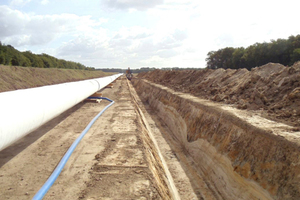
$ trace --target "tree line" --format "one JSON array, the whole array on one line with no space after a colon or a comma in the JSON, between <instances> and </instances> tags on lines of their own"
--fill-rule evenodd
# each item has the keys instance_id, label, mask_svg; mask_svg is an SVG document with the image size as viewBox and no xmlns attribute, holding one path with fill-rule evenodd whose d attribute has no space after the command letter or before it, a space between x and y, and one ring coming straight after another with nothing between
<instances>
[{"instance_id":1,"label":"tree line","mask_svg":"<svg viewBox=\"0 0 300 200\"><path fill-rule=\"evenodd\" d=\"M19 66L27 67L48 68L61 68L72 69L91 70L95 70L95 68L91 67L87 67L84 65L76 62L63 60L64 59L58 59L52 56L42 53L44 54L35 54L29 51L21 52L14 48L13 46L9 45L5 45L0 42L0 64L6 65Z\"/></svg>"},{"instance_id":2,"label":"tree line","mask_svg":"<svg viewBox=\"0 0 300 200\"><path fill-rule=\"evenodd\" d=\"M300 35L295 36L291 36L287 39L282 39L272 40L268 44L267 42L261 43L256 43L246 48L240 47L238 48L228 47L214 51L210 51L207 55L206 61L207 63L207 68L211 69L224 68L224 69L231 68L231 69L246 68L249 70L252 68L266 64L270 62L282 64L286 66L288 65L290 66L296 62L300 60Z\"/></svg>"},{"instance_id":3,"label":"tree line","mask_svg":"<svg viewBox=\"0 0 300 200\"><path fill-rule=\"evenodd\" d=\"M167 68L160 68L150 67L152 68L148 67L143 67L141 68L135 69L131 69L129 70L133 73L137 73L144 72L153 71L157 69L164 70L197 70L202 68L181 68L177 67ZM98 69L96 70L100 70L104 72L113 72L122 73L126 73L126 69L127 71L128 69L110 68L100 68L102 69Z\"/></svg>"}]
</instances>

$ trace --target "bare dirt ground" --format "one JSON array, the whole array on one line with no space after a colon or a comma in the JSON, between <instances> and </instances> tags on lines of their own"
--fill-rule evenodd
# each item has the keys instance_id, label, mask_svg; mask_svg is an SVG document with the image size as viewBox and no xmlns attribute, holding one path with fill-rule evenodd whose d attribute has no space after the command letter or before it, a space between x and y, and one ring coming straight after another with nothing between
<instances>
[{"instance_id":1,"label":"bare dirt ground","mask_svg":"<svg viewBox=\"0 0 300 200\"><path fill-rule=\"evenodd\" d=\"M179 188L180 198L185 199L197 199L189 179L185 174L178 160L171 151L166 142L162 143L162 137L159 144L164 149L158 153L149 135L145 122L137 111L138 102L133 103L126 79L116 81L113 88L107 88L102 91L104 96L114 100L115 104L106 111L95 123L77 147L60 175L43 199L167 199L173 199L178 193L176 186ZM31 199L47 179L71 144L86 126L92 118L109 103L103 101L99 104L93 103L81 103L49 122L16 143L0 152L0 199ZM161 152L169 165L172 161L171 173L174 178L174 172L180 175L175 176L175 181L167 175L164 167L158 155ZM151 129L156 129L155 123L151 123ZM176 188L170 187L175 183ZM161 134L157 129L156 134Z\"/></svg>"},{"instance_id":2,"label":"bare dirt ground","mask_svg":"<svg viewBox=\"0 0 300 200\"><path fill-rule=\"evenodd\" d=\"M144 78L152 82L166 86L180 92L188 93L198 97L207 99L214 101L233 105L240 109L254 110L260 113L263 117L280 122L295 126L300 130L300 62L299 62L290 67L286 67L280 64L270 63L259 67L253 68L250 72L246 69L240 69L236 70L230 69L225 70L221 69L214 70L210 69L198 70L172 71L168 71L156 70L151 72L138 74L140 78Z\"/></svg>"}]
</instances>

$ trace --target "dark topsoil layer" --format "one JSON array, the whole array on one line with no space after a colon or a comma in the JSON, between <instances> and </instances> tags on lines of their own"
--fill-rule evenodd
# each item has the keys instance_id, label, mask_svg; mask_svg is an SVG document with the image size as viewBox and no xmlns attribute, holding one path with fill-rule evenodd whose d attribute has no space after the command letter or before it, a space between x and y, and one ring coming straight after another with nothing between
<instances>
[{"instance_id":1,"label":"dark topsoil layer","mask_svg":"<svg viewBox=\"0 0 300 200\"><path fill-rule=\"evenodd\" d=\"M174 71L169 71L157 70L145 73L139 73L138 78L144 78L152 82L167 86L177 91L188 93L203 98L235 105L238 109L259 110L264 117L291 125L300 127L300 62L299 62L290 67L286 67L280 64L269 63L260 67L253 68L250 72L246 69L240 69L236 70L230 69L225 70L221 69L214 70L210 69L196 70Z\"/></svg>"}]
</instances>

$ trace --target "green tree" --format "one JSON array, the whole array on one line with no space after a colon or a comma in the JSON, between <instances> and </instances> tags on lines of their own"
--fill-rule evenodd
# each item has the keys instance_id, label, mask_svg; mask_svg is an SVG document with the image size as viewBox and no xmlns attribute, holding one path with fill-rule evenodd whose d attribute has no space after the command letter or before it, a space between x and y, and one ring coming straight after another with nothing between
<instances>
[{"instance_id":1,"label":"green tree","mask_svg":"<svg viewBox=\"0 0 300 200\"><path fill-rule=\"evenodd\" d=\"M5 64L5 58L6 60L4 53L0 51L0 64Z\"/></svg>"},{"instance_id":2,"label":"green tree","mask_svg":"<svg viewBox=\"0 0 300 200\"><path fill-rule=\"evenodd\" d=\"M268 43L256 43L250 46L245 49L241 47L237 48L228 47L214 51L210 51L207 55L206 61L207 63L207 68L213 69L220 68L225 68L223 69L232 68L236 69L239 68L245 68L250 69L254 67L263 65L269 62L280 63L284 65L293 64L298 58L298 50L300 47L300 35L295 36L291 36L287 39L282 39L272 40Z\"/></svg>"},{"instance_id":3,"label":"green tree","mask_svg":"<svg viewBox=\"0 0 300 200\"><path fill-rule=\"evenodd\" d=\"M229 68L233 68L233 53L235 50L235 49L231 47L228 47L221 50L221 59L220 57L221 63L221 68L227 69Z\"/></svg>"},{"instance_id":4,"label":"green tree","mask_svg":"<svg viewBox=\"0 0 300 200\"><path fill-rule=\"evenodd\" d=\"M300 48L298 48L294 50L291 57L291 63L293 63L299 61L300 61Z\"/></svg>"},{"instance_id":5,"label":"green tree","mask_svg":"<svg viewBox=\"0 0 300 200\"><path fill-rule=\"evenodd\" d=\"M241 68L245 67L245 61L243 57L244 53L245 53L245 49L242 47L238 48L236 48L232 54L232 68L235 69Z\"/></svg>"}]
</instances>

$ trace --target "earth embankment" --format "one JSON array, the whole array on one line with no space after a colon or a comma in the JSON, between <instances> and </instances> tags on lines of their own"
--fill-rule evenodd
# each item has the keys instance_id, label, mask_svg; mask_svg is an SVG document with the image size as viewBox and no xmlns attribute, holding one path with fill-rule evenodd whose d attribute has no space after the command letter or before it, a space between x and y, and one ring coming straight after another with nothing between
<instances>
[{"instance_id":1,"label":"earth embankment","mask_svg":"<svg viewBox=\"0 0 300 200\"><path fill-rule=\"evenodd\" d=\"M210 69L199 70L171 71L156 70L148 73L140 73L139 77L150 81L156 83L172 88L173 90L191 94L198 97L218 102L235 105L239 109L255 110L260 112L264 117L281 122L300 127L300 62L299 62L290 67L286 67L280 64L270 63L263 66L254 68L250 71L246 69L240 69L236 70L232 69L218 69L214 70Z\"/></svg>"},{"instance_id":2,"label":"earth embankment","mask_svg":"<svg viewBox=\"0 0 300 200\"><path fill-rule=\"evenodd\" d=\"M0 92L9 91L19 89L23 89L47 85L58 84L67 82L78 81L88 79L101 77L111 75L111 73L107 73L100 71L75 70L71 69L63 69L51 68L47 69L43 68L21 67L0 65Z\"/></svg>"}]
</instances>

